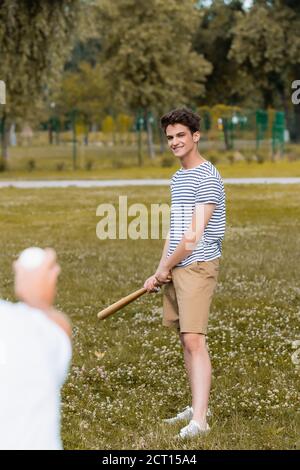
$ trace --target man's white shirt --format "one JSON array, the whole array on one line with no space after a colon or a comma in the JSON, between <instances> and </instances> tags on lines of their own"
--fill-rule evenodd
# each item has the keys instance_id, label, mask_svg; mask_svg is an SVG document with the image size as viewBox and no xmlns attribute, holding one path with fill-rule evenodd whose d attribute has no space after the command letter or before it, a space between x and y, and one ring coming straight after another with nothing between
<instances>
[{"instance_id":1,"label":"man's white shirt","mask_svg":"<svg viewBox=\"0 0 300 470\"><path fill-rule=\"evenodd\" d=\"M65 380L67 374L72 352L71 342L64 330L46 316L46 314L23 303L12 303L0 300L0 449L19 449L23 450L32 449L62 449L60 434L60 390Z\"/></svg>"}]
</instances>

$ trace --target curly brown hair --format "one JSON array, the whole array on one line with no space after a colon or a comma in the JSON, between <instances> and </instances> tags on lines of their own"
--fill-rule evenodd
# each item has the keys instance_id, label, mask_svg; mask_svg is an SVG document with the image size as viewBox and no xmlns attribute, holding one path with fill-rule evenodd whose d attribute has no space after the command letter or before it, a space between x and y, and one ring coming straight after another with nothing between
<instances>
[{"instance_id":1,"label":"curly brown hair","mask_svg":"<svg viewBox=\"0 0 300 470\"><path fill-rule=\"evenodd\" d=\"M161 127L166 134L166 129L168 125L173 125L178 123L183 125L189 128L192 134L200 130L200 123L201 119L199 115L187 108L179 108L172 110L166 114L161 117L160 121Z\"/></svg>"}]
</instances>

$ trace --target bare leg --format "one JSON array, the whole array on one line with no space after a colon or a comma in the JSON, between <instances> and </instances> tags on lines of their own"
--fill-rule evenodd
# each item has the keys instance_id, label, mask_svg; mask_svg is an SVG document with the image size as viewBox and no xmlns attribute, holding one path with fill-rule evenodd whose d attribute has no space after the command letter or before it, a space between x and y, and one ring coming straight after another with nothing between
<instances>
[{"instance_id":1,"label":"bare leg","mask_svg":"<svg viewBox=\"0 0 300 470\"><path fill-rule=\"evenodd\" d=\"M182 333L180 337L183 347L185 364L190 384L192 396L193 419L201 424L205 424L211 384L211 364L208 352L206 346L206 340L205 335L194 333Z\"/></svg>"}]
</instances>

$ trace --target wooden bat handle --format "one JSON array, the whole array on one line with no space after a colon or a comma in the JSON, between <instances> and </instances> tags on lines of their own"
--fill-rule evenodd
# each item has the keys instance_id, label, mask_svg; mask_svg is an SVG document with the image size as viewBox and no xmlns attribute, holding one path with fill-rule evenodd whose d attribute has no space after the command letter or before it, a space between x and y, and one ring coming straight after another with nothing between
<instances>
[{"instance_id":1,"label":"wooden bat handle","mask_svg":"<svg viewBox=\"0 0 300 470\"><path fill-rule=\"evenodd\" d=\"M103 319L114 313L133 301L147 292L147 289L143 288L142 288L138 290L121 299L108 307L98 313L97 316L99 319Z\"/></svg>"}]
</instances>

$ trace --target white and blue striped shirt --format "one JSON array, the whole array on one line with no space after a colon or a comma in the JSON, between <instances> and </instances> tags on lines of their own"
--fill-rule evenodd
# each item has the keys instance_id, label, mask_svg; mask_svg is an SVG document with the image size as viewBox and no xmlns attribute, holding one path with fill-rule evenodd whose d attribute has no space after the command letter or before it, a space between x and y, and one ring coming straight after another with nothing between
<instances>
[{"instance_id":1,"label":"white and blue striped shirt","mask_svg":"<svg viewBox=\"0 0 300 470\"><path fill-rule=\"evenodd\" d=\"M217 205L205 229L202 237L193 252L187 257L177 264L177 266L186 266L196 261L208 261L220 257L222 252L222 241L224 237L226 216L225 197L224 186L220 174L214 165L208 160L196 167L186 170L182 168L173 175L171 182L171 206L170 229L170 236L168 254L169 257L175 250L191 223L196 204L201 204L212 203Z\"/></svg>"}]
</instances>

